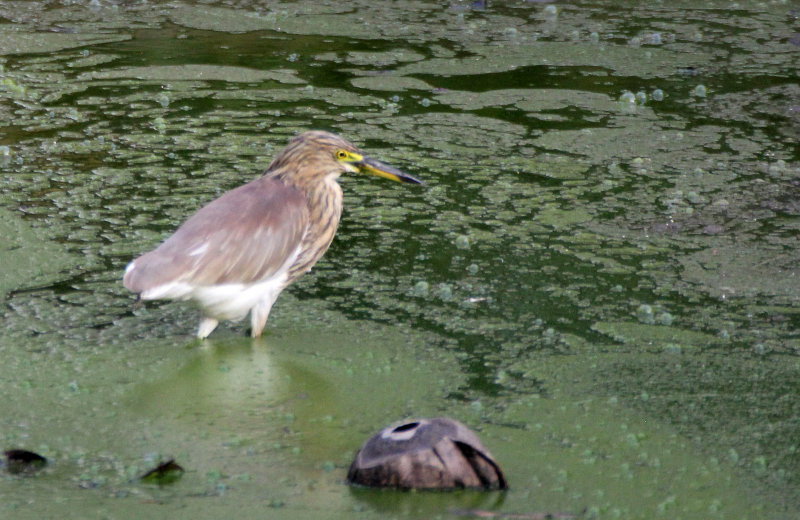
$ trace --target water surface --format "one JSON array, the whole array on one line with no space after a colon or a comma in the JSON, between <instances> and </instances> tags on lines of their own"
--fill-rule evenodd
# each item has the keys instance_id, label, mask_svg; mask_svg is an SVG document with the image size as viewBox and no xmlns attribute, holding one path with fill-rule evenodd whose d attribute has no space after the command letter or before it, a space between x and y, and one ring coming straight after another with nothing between
<instances>
[{"instance_id":1,"label":"water surface","mask_svg":"<svg viewBox=\"0 0 800 520\"><path fill-rule=\"evenodd\" d=\"M7 2L0 6L0 285L2 293L0 447L34 449L51 459L50 467L35 478L2 477L0 511L22 518L72 514L137 518L156 512L182 517L432 518L465 509L524 514L585 511L588 518L794 518L800 499L800 319L797 239L800 115L798 10L784 2L655 3L425 2L93 2ZM250 340L243 324L225 324L204 344L192 340L198 312L187 305L154 303L136 311L120 280L127 261L155 246L202 204L258 175L292 135L311 128L330 129L352 140L374 156L427 181L423 189L355 176L343 180L346 213L332 247L316 268L278 298L264 339ZM373 432L400 418L448 414L474 427L505 469L512 489L507 494L376 493L343 485L354 450ZM134 478L169 456L188 469L178 484L158 489Z\"/></svg>"}]
</instances>

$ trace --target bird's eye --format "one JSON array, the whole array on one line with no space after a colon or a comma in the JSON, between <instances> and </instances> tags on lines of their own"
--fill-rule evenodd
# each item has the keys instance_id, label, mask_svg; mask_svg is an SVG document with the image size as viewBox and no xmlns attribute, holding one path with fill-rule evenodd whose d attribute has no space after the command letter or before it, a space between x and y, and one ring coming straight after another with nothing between
<instances>
[{"instance_id":1,"label":"bird's eye","mask_svg":"<svg viewBox=\"0 0 800 520\"><path fill-rule=\"evenodd\" d=\"M341 160L349 158L348 157L348 153L344 150L340 150L336 153L336 157Z\"/></svg>"}]
</instances>

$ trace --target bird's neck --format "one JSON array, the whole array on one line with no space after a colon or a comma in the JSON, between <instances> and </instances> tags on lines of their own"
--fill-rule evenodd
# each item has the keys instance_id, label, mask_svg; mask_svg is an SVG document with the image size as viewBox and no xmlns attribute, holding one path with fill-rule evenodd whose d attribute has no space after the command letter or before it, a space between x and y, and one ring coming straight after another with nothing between
<instances>
[{"instance_id":1,"label":"bird's neck","mask_svg":"<svg viewBox=\"0 0 800 520\"><path fill-rule=\"evenodd\" d=\"M325 252L333 240L341 215L343 194L341 188L335 178L330 176L319 180L312 187L301 188L307 197L309 214L308 223L302 242L299 255L297 260L288 272L288 281L292 280L303 273L308 271Z\"/></svg>"},{"instance_id":2,"label":"bird's neck","mask_svg":"<svg viewBox=\"0 0 800 520\"><path fill-rule=\"evenodd\" d=\"M324 191L333 188L340 189L336 181L342 172L334 171L323 177L316 175L297 175L296 172L284 170L283 168L272 170L268 170L265 174L265 176L277 178L286 185L292 186L300 190L305 193L309 194L319 190Z\"/></svg>"},{"instance_id":3,"label":"bird's neck","mask_svg":"<svg viewBox=\"0 0 800 520\"><path fill-rule=\"evenodd\" d=\"M323 177L300 176L292 175L288 172L279 169L274 171L269 171L264 175L276 178L285 184L298 189L306 196L309 208L312 212L323 213L325 215L312 215L312 222L315 217L328 222L332 216L336 225L341 215L343 195L341 187L337 181L341 172L333 172Z\"/></svg>"},{"instance_id":4,"label":"bird's neck","mask_svg":"<svg viewBox=\"0 0 800 520\"><path fill-rule=\"evenodd\" d=\"M337 224L342 211L342 205L343 195L341 187L337 181L338 175L329 175L308 186L302 188L309 202L309 208L311 208L312 212L317 211L330 217L333 216Z\"/></svg>"}]
</instances>

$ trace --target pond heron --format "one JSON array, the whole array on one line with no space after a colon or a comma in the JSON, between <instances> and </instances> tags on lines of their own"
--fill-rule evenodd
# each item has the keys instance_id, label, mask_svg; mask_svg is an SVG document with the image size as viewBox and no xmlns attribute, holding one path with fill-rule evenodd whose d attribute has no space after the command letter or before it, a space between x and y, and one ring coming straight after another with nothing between
<instances>
[{"instance_id":1,"label":"pond heron","mask_svg":"<svg viewBox=\"0 0 800 520\"><path fill-rule=\"evenodd\" d=\"M123 282L126 288L138 294L141 300L171 299L196 301L205 312L196 335L205 339L222 320L240 320L250 313L253 338L260 336L265 326L270 310L281 291L316 264L331 244L341 217L343 193L336 179L345 172L367 173L404 183L423 184L419 180L401 171L370 158L348 141L332 133L321 131L309 131L293 138L288 145L272 162L262 176L221 196L199 210L160 246L130 262L125 271Z\"/></svg>"}]
</instances>

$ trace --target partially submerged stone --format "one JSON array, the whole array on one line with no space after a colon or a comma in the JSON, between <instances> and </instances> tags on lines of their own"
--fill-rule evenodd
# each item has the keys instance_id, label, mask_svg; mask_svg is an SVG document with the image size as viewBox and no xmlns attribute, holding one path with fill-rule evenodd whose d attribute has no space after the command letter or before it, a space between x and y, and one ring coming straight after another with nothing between
<instances>
[{"instance_id":1,"label":"partially submerged stone","mask_svg":"<svg viewBox=\"0 0 800 520\"><path fill-rule=\"evenodd\" d=\"M410 421L386 428L369 439L358 452L349 470L347 479L350 483L373 487L386 487L406 489L456 489L467 488L489 490L501 490L507 488L506 480L499 466L475 434L460 422L445 417Z\"/></svg>"}]
</instances>

